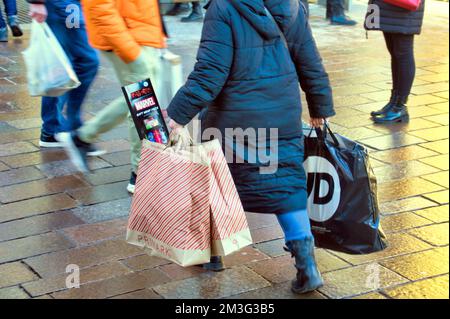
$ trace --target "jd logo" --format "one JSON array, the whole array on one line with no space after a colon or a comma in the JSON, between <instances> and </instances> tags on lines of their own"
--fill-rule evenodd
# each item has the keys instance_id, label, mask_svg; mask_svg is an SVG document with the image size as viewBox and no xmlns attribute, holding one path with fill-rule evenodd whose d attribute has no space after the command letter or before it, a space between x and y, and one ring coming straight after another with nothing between
<instances>
[{"instance_id":1,"label":"jd logo","mask_svg":"<svg viewBox=\"0 0 450 319\"><path fill-rule=\"evenodd\" d=\"M308 207L308 212L309 216L313 221L322 222L331 218L334 214L339 206L341 190L340 186L339 177L335 168L328 160L322 157L314 156L309 156L304 163L304 167L307 174Z\"/></svg>"}]
</instances>

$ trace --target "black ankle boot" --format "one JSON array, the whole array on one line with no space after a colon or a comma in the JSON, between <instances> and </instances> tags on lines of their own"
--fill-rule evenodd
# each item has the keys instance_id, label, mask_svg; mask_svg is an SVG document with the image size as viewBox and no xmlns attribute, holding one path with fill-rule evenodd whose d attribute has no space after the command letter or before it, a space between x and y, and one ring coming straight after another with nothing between
<instances>
[{"instance_id":1,"label":"black ankle boot","mask_svg":"<svg viewBox=\"0 0 450 319\"><path fill-rule=\"evenodd\" d=\"M292 286L291 288L294 293L299 294L307 293L315 290L323 286L323 281L315 260L314 249L314 239L310 237L302 240L298 240L288 241L286 244L288 249L295 258L295 266L297 269L296 279L292 281Z\"/></svg>"},{"instance_id":2,"label":"black ankle boot","mask_svg":"<svg viewBox=\"0 0 450 319\"><path fill-rule=\"evenodd\" d=\"M222 271L226 269L224 264L222 256L213 256L210 258L210 262L202 265L197 265L199 266L206 270L211 271L217 272Z\"/></svg>"},{"instance_id":3,"label":"black ankle boot","mask_svg":"<svg viewBox=\"0 0 450 319\"><path fill-rule=\"evenodd\" d=\"M203 20L203 15L201 7L199 2L194 2L192 5L192 11L190 15L181 19L181 22L198 22Z\"/></svg>"},{"instance_id":4,"label":"black ankle boot","mask_svg":"<svg viewBox=\"0 0 450 319\"><path fill-rule=\"evenodd\" d=\"M373 122L380 124L396 123L403 122L408 122L409 120L409 115L407 109L406 103L408 98L399 96L397 100L397 103L384 114L381 115L373 118Z\"/></svg>"},{"instance_id":5,"label":"black ankle boot","mask_svg":"<svg viewBox=\"0 0 450 319\"><path fill-rule=\"evenodd\" d=\"M391 96L389 101L382 109L375 111L373 111L370 113L371 117L374 117L382 115L388 112L397 102L398 97L396 92L393 90L391 90Z\"/></svg>"}]
</instances>

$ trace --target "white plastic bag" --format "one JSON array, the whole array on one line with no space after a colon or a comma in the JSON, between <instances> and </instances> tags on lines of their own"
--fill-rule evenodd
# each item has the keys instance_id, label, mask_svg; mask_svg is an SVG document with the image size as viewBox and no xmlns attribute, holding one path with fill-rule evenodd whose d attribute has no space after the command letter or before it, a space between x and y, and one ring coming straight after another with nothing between
<instances>
[{"instance_id":1,"label":"white plastic bag","mask_svg":"<svg viewBox=\"0 0 450 319\"><path fill-rule=\"evenodd\" d=\"M161 83L157 86L160 88L160 92L158 92L158 101L162 109L166 109L170 103L172 99L179 89L184 83L183 78L181 58L179 55L177 55L166 49L162 49L161 52L161 66L160 79L158 79Z\"/></svg>"},{"instance_id":2,"label":"white plastic bag","mask_svg":"<svg viewBox=\"0 0 450 319\"><path fill-rule=\"evenodd\" d=\"M31 28L31 32L30 45L23 53L24 58L27 69L27 74L29 91L31 96L59 96L72 89L76 88L81 84L78 79L67 56L51 30L46 23L39 23L33 20Z\"/></svg>"}]
</instances>

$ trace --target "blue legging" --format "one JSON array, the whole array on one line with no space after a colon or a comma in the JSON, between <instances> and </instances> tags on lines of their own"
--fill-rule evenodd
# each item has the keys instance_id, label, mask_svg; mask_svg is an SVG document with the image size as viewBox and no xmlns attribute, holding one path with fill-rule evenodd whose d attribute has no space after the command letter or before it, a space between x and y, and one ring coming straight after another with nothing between
<instances>
[{"instance_id":1,"label":"blue legging","mask_svg":"<svg viewBox=\"0 0 450 319\"><path fill-rule=\"evenodd\" d=\"M285 241L300 240L313 236L311 230L308 214L306 209L285 213L277 214L278 221L282 228L285 235Z\"/></svg>"}]
</instances>

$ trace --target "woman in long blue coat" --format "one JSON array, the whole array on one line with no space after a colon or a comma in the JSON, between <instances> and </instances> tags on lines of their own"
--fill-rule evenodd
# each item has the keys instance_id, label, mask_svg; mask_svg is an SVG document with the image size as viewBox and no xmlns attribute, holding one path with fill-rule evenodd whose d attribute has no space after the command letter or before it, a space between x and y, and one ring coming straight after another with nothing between
<instances>
[{"instance_id":1,"label":"woman in long blue coat","mask_svg":"<svg viewBox=\"0 0 450 319\"><path fill-rule=\"evenodd\" d=\"M306 209L307 193L305 172L302 165L304 155L301 116L302 112L299 83L306 96L312 126L320 126L324 119L334 115L331 87L309 27L305 8L299 0L213 0L208 3L196 65L185 84L177 93L167 110L171 120L170 125L172 129L186 125L201 111L203 139L220 138L226 155L232 152L233 158L229 166L245 210L251 212L276 214L285 234L287 247L295 258L298 271L292 287L297 294L318 289L323 283L314 258L314 242Z\"/></svg>"}]
</instances>

